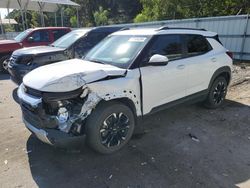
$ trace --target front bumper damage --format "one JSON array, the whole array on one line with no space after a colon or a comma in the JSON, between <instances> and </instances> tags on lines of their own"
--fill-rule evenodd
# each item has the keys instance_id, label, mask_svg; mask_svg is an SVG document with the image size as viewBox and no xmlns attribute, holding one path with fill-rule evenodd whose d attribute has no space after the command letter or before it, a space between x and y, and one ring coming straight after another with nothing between
<instances>
[{"instance_id":1,"label":"front bumper damage","mask_svg":"<svg viewBox=\"0 0 250 188\"><path fill-rule=\"evenodd\" d=\"M77 142L81 140L85 137L84 128L84 119L91 113L91 109L93 109L97 103L98 99L96 98L95 102L93 102L93 96L88 96L84 103L79 110L78 114L74 114L65 122L64 129L59 128L60 123L55 115L47 114L44 106L44 102L42 98L32 96L26 93L25 88L22 84L18 90L18 95L20 102L21 110L22 108L23 121L26 127L40 140L45 143L56 146L65 146ZM80 126L81 130L77 127ZM83 124L79 124L80 121ZM81 95L83 97L87 97L82 95ZM79 132L76 131L77 128Z\"/></svg>"},{"instance_id":2,"label":"front bumper damage","mask_svg":"<svg viewBox=\"0 0 250 188\"><path fill-rule=\"evenodd\" d=\"M57 130L49 129L41 129L37 128L31 124L23 118L23 121L27 129L31 131L39 140L47 144L62 147L72 145L72 144L77 143L85 138L85 135L79 136L71 136L68 134L61 132Z\"/></svg>"}]
</instances>

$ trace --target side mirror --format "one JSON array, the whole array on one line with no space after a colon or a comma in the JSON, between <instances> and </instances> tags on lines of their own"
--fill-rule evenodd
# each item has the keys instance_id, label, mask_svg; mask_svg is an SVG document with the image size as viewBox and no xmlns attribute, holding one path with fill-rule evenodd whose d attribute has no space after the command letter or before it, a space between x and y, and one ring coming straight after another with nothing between
<instances>
[{"instance_id":1,"label":"side mirror","mask_svg":"<svg viewBox=\"0 0 250 188\"><path fill-rule=\"evenodd\" d=\"M34 38L33 37L29 37L28 40L28 42L33 42L34 40Z\"/></svg>"},{"instance_id":2,"label":"side mirror","mask_svg":"<svg viewBox=\"0 0 250 188\"><path fill-rule=\"evenodd\" d=\"M157 54L156 54L152 56L149 61L148 64L154 66L160 66L167 65L169 61L169 59L165 56Z\"/></svg>"}]
</instances>

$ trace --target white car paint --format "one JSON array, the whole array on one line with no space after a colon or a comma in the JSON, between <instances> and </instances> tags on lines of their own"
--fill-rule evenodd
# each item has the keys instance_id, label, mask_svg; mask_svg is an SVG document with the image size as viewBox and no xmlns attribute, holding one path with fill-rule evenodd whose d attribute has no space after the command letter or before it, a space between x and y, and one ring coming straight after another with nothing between
<instances>
[{"instance_id":1,"label":"white car paint","mask_svg":"<svg viewBox=\"0 0 250 188\"><path fill-rule=\"evenodd\" d=\"M88 84L87 85L88 88L93 92L97 94L103 99L107 101L115 99L124 98L131 100L134 104L136 111L137 116L141 116L142 115L141 106L141 100L140 85L139 81L140 77L140 73L138 68L133 70L128 70L126 76L124 77L114 79L95 82Z\"/></svg>"},{"instance_id":2,"label":"white car paint","mask_svg":"<svg viewBox=\"0 0 250 188\"><path fill-rule=\"evenodd\" d=\"M171 61L165 66L147 66L130 70L122 69L111 65L95 63L77 59L70 60L41 67L34 70L25 76L23 81L24 85L41 91L52 92L63 92L72 91L82 87L87 87L89 92L102 99L107 101L119 98L127 98L133 102L136 109L137 116L148 114L154 108L170 102L198 92L207 89L211 78L214 72L219 68L225 65L231 66L232 60L226 54L226 49L215 40L208 38L209 42L214 49L206 54L177 60ZM169 30L145 29L133 29L129 30L119 31L110 35L124 35L141 36L145 35L152 36L156 34L200 34L208 37L215 36L216 33L204 31L184 30L173 29ZM101 80L109 76L123 76L115 79ZM142 94L141 91L140 78L142 83Z\"/></svg>"},{"instance_id":3,"label":"white car paint","mask_svg":"<svg viewBox=\"0 0 250 188\"><path fill-rule=\"evenodd\" d=\"M187 74L187 70L179 67L185 65L185 59L179 60L169 62L166 66L147 66L141 68L142 79L143 97L143 110L144 114L149 113L153 108L172 101L186 96Z\"/></svg>"},{"instance_id":4,"label":"white car paint","mask_svg":"<svg viewBox=\"0 0 250 188\"><path fill-rule=\"evenodd\" d=\"M45 116L55 120L53 127L49 127L65 133L87 134L82 132L82 127L87 117L89 117L100 102L118 100L132 108L133 113L138 117L148 114L156 109L155 108L200 92L205 91L206 96L209 89L209 85L216 70L225 66L232 67L232 60L226 53L227 50L216 40L208 37L216 36L216 33L211 32L180 29L159 30L155 29L135 29L116 32L110 35L131 35L130 42L137 42L144 41L144 38L151 39L154 35L173 34L197 34L205 36L213 49L211 51L191 57L187 57L185 52L181 54L180 59L167 59L171 57L162 56L166 53L152 53L147 54L147 50L139 49L143 55L138 58L133 57L126 65L134 62L139 64L143 62L142 66L137 66L133 70L132 68L124 69L112 65L96 63L90 61L101 61L107 63L115 64L121 67L127 67L119 65L116 61L117 57L111 58L110 56L118 49L113 49L112 54L105 56L103 52L99 54L111 60L109 61L92 57L91 53L88 61L75 59L40 67L32 71L24 77L23 81L18 90L18 96L20 100L20 105L25 108L24 103L39 111L41 110ZM24 114L23 118L27 128L34 132L41 141L51 144L48 138L48 134L43 128L39 129L26 120ZM29 87L47 93L41 95L31 96L32 92L26 88ZM67 116L59 121L58 115L54 112L67 112ZM118 50L126 52L126 48L130 48L119 43ZM53 113L44 111L44 105L53 110ZM100 45L93 49L94 53L103 47L101 42ZM68 92L66 96L63 94L70 91L74 91L72 96ZM161 45L162 41L160 39L156 45ZM57 92L60 92L59 98L55 97Z\"/></svg>"},{"instance_id":5,"label":"white car paint","mask_svg":"<svg viewBox=\"0 0 250 188\"><path fill-rule=\"evenodd\" d=\"M215 40L210 38L208 38L208 40L213 49L207 53L205 54L193 57L187 58L186 61L188 72L187 96L204 90L208 88L211 79L215 71L219 68L223 66L230 66L232 69L232 60L226 53L227 50Z\"/></svg>"},{"instance_id":6,"label":"white car paint","mask_svg":"<svg viewBox=\"0 0 250 188\"><path fill-rule=\"evenodd\" d=\"M48 65L40 67L32 71L24 77L23 81L24 85L40 91L49 92L63 92L72 91L77 89L83 86L87 83L89 83L97 80L102 79L108 76L121 76L125 74L126 70L111 65L95 63L82 60L78 59L73 59L57 63Z\"/></svg>"}]
</instances>

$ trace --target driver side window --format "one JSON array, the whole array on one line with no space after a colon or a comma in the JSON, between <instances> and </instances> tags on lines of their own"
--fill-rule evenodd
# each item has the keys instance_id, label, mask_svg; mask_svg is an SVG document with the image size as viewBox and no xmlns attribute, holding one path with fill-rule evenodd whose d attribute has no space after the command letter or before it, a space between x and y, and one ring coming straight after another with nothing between
<instances>
[{"instance_id":1,"label":"driver side window","mask_svg":"<svg viewBox=\"0 0 250 188\"><path fill-rule=\"evenodd\" d=\"M32 34L29 36L33 38L32 42L49 42L49 32L44 30L44 31L43 30L39 31L36 31Z\"/></svg>"},{"instance_id":2,"label":"driver side window","mask_svg":"<svg viewBox=\"0 0 250 188\"><path fill-rule=\"evenodd\" d=\"M175 60L181 58L183 54L181 39L181 36L179 35L159 35L154 41L150 48L149 49L147 54L148 61L149 59L149 58L156 54L163 55L167 57L168 57L169 60Z\"/></svg>"}]
</instances>

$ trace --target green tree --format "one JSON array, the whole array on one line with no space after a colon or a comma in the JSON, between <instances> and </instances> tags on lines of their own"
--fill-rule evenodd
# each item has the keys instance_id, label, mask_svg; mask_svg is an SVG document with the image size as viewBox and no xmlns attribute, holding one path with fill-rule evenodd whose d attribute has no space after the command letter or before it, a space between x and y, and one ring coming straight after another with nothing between
<instances>
[{"instance_id":1,"label":"green tree","mask_svg":"<svg viewBox=\"0 0 250 188\"><path fill-rule=\"evenodd\" d=\"M71 27L75 27L76 29L77 25L77 17L76 16L72 16L70 19L70 21Z\"/></svg>"},{"instance_id":2,"label":"green tree","mask_svg":"<svg viewBox=\"0 0 250 188\"><path fill-rule=\"evenodd\" d=\"M167 19L171 19L180 18L183 16L178 5L182 3L180 2L183 0L141 0L142 6L143 4L143 9L141 13L137 15L135 19L134 20L135 22L152 21Z\"/></svg>"},{"instance_id":3,"label":"green tree","mask_svg":"<svg viewBox=\"0 0 250 188\"><path fill-rule=\"evenodd\" d=\"M99 10L94 12L94 19L95 23L97 26L102 25L107 25L108 23L108 17L109 13L108 10L104 10L103 7L99 7Z\"/></svg>"},{"instance_id":4,"label":"green tree","mask_svg":"<svg viewBox=\"0 0 250 188\"><path fill-rule=\"evenodd\" d=\"M104 11L105 10L108 11L108 21L105 23L109 24L124 23L133 22L134 17L141 11L142 7L140 1L141 0L75 0L75 2L79 4L81 7L80 6L79 17L80 25L84 27L91 26L96 26L95 15L96 12L100 12L99 8L102 7ZM76 12L74 7L69 7L70 11L67 12L67 16L72 17L76 16Z\"/></svg>"},{"instance_id":5,"label":"green tree","mask_svg":"<svg viewBox=\"0 0 250 188\"><path fill-rule=\"evenodd\" d=\"M221 16L227 15L246 14L250 12L250 0L139 0L142 4L143 8L141 12L135 17L134 21L137 22L152 21L168 19L190 18L195 17Z\"/></svg>"}]
</instances>

